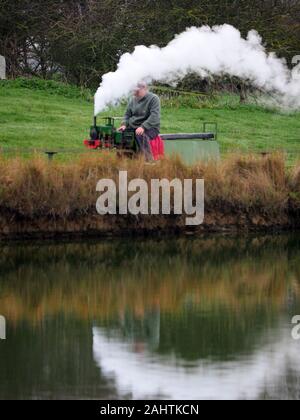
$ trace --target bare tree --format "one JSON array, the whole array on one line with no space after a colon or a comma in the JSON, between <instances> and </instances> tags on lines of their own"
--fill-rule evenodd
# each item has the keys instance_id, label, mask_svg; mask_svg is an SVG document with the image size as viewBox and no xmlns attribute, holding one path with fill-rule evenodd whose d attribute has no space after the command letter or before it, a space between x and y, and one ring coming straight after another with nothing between
<instances>
[{"instance_id":1,"label":"bare tree","mask_svg":"<svg viewBox=\"0 0 300 420\"><path fill-rule=\"evenodd\" d=\"M20 75L35 75L45 78L51 78L55 73L69 82L87 86L95 86L103 73L114 70L121 54L132 49L138 44L163 46L173 38L174 34L182 32L186 27L194 25L199 26L206 24L211 25L229 23L240 29L244 36L250 29L257 29L265 40L267 47L286 59L290 63L293 56L299 54L300 24L300 0L143 0L67 0L0 0L0 53L7 58L7 70L9 77L16 77Z\"/></svg>"}]
</instances>

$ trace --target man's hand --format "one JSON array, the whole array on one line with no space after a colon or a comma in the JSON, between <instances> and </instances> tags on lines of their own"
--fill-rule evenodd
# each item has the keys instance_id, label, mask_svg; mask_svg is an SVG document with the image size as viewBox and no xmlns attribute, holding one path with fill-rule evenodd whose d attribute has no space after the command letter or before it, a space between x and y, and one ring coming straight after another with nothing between
<instances>
[{"instance_id":1,"label":"man's hand","mask_svg":"<svg viewBox=\"0 0 300 420\"><path fill-rule=\"evenodd\" d=\"M125 131L127 127L125 126L127 125L122 125L118 130L118 131L123 132Z\"/></svg>"},{"instance_id":2,"label":"man's hand","mask_svg":"<svg viewBox=\"0 0 300 420\"><path fill-rule=\"evenodd\" d=\"M136 135L140 136L144 135L145 131L146 130L142 127L138 127L140 128L136 129Z\"/></svg>"}]
</instances>

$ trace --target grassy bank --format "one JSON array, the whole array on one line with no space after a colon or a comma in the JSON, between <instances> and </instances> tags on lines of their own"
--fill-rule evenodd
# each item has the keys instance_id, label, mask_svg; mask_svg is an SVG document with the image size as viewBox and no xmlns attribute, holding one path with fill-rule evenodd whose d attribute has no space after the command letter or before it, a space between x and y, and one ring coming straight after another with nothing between
<instances>
[{"instance_id":1,"label":"grassy bank","mask_svg":"<svg viewBox=\"0 0 300 420\"><path fill-rule=\"evenodd\" d=\"M80 157L71 162L57 162L49 163L39 156L28 161L20 158L0 160L0 233L1 237L48 236L70 234L89 235L141 233L148 232L165 234L186 231L185 215L155 216L98 216L95 206L98 196L96 185L99 179L107 178L114 179L118 186L119 170L127 170L129 179L138 178L145 179L150 187L151 179L194 179L205 178L205 224L192 230L196 233L206 230L269 229L295 228L300 226L300 166L288 171L282 155L272 155L268 157L240 156L231 157L220 162L200 163L192 167L187 167L178 159L167 159L154 166L146 166L143 160L120 159L109 155Z\"/></svg>"},{"instance_id":2,"label":"grassy bank","mask_svg":"<svg viewBox=\"0 0 300 420\"><path fill-rule=\"evenodd\" d=\"M56 150L61 148L82 150L82 140L87 137L93 114L92 92L82 91L77 88L53 82L18 80L0 82L0 145L2 149L14 147L25 149L31 148ZM268 110L254 104L248 104L240 105L238 97L234 96L223 95L211 100L189 103L180 99L172 103L164 100L162 115L162 132L197 132L202 130L202 122L207 121L216 121L219 126L219 140L222 152L254 152L279 150L287 152L290 162L300 157L300 121L299 114L285 114L278 111ZM121 106L104 114L122 115L124 110Z\"/></svg>"}]
</instances>

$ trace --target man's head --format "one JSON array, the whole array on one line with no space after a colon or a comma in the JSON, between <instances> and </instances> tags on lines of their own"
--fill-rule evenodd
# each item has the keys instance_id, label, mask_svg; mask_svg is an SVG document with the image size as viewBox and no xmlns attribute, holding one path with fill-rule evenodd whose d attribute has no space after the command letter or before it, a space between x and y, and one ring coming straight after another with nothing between
<instances>
[{"instance_id":1,"label":"man's head","mask_svg":"<svg viewBox=\"0 0 300 420\"><path fill-rule=\"evenodd\" d=\"M148 92L148 86L146 82L139 82L133 92L135 97L138 99L142 99Z\"/></svg>"}]
</instances>

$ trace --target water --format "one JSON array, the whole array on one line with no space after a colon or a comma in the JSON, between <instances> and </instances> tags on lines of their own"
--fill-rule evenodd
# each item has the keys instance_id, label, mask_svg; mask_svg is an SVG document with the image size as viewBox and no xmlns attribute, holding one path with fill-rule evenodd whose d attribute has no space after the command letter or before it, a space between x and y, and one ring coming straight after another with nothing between
<instances>
[{"instance_id":1,"label":"water","mask_svg":"<svg viewBox=\"0 0 300 420\"><path fill-rule=\"evenodd\" d=\"M0 341L0 399L50 398L115 399L163 398L174 399L300 399L300 342L292 339L292 317L300 313L300 237L283 235L262 237L211 237L204 239L194 239L105 241L98 243L49 244L35 243L2 245L0 257L0 314L7 318L7 341Z\"/></svg>"}]
</instances>

